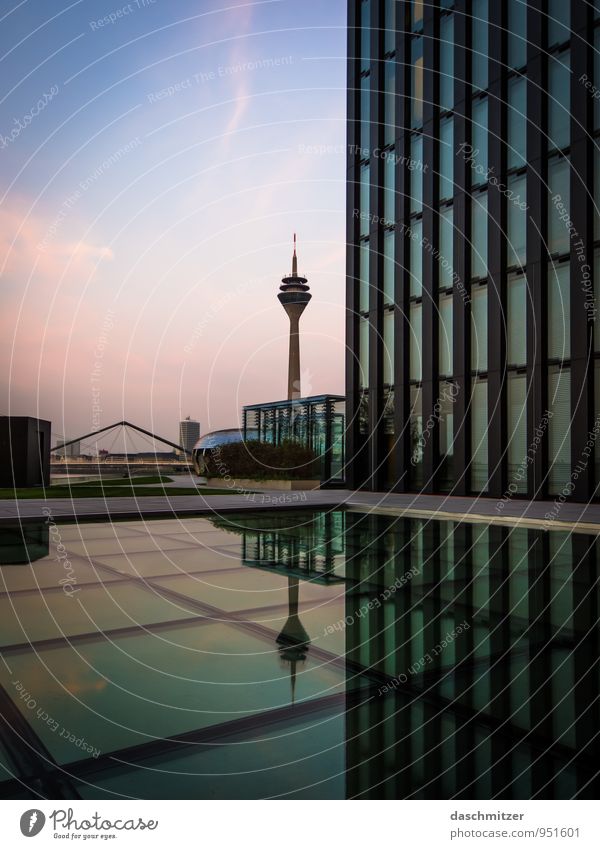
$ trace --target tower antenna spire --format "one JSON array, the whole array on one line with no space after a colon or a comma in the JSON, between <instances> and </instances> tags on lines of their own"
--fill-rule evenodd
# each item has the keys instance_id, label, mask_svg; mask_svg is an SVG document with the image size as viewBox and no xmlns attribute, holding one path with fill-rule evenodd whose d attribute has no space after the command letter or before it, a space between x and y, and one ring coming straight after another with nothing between
<instances>
[{"instance_id":1,"label":"tower antenna spire","mask_svg":"<svg viewBox=\"0 0 600 849\"><path fill-rule=\"evenodd\" d=\"M292 272L292 276L297 276L297 265L296 242L296 233L294 233L294 246L293 255Z\"/></svg>"}]
</instances>

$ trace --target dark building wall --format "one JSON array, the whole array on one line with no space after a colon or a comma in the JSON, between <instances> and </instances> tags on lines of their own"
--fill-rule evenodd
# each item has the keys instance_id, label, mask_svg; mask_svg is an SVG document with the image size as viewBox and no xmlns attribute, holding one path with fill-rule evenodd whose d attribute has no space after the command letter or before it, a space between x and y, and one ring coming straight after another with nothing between
<instances>
[{"instance_id":1,"label":"dark building wall","mask_svg":"<svg viewBox=\"0 0 600 849\"><path fill-rule=\"evenodd\" d=\"M50 422L29 417L0 417L0 487L25 487L50 484L50 454L51 426Z\"/></svg>"},{"instance_id":2,"label":"dark building wall","mask_svg":"<svg viewBox=\"0 0 600 849\"><path fill-rule=\"evenodd\" d=\"M596 329L600 242L600 12L584 0L506 0L434 0L426 3L390 0L349 0L348 121L347 379L349 483L374 489L533 498L567 497L581 502L595 497L600 477L600 327Z\"/></svg>"}]
</instances>

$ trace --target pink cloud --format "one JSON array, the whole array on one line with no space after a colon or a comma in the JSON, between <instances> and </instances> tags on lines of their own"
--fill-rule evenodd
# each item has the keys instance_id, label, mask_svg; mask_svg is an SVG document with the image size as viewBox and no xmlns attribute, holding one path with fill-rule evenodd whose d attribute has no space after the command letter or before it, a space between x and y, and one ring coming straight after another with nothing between
<instances>
[{"instance_id":1,"label":"pink cloud","mask_svg":"<svg viewBox=\"0 0 600 849\"><path fill-rule=\"evenodd\" d=\"M113 252L109 247L96 245L85 241L62 240L59 234L49 238L51 223L27 210L29 206L24 200L7 201L0 209L0 275L5 276L15 276L21 281L27 280L34 268L41 275L57 281L65 274L80 276L92 273L97 262L102 259L113 259Z\"/></svg>"}]
</instances>

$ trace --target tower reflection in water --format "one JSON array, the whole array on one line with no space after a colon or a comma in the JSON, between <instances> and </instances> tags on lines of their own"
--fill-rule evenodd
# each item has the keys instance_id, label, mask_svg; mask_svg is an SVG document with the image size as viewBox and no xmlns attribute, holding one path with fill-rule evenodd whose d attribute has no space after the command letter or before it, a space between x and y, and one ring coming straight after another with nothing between
<instances>
[{"instance_id":1,"label":"tower reflection in water","mask_svg":"<svg viewBox=\"0 0 600 849\"><path fill-rule=\"evenodd\" d=\"M598 543L596 536L564 532L337 512L292 518L258 516L243 531L243 555L246 565L289 575L290 615L277 641L283 658L291 664L293 677L311 642L321 646L322 632L307 634L298 613L303 581L345 582L345 624L329 622L323 631L344 628L348 690L346 710L346 790L349 797L394 798L593 798L598 794L599 710Z\"/></svg>"},{"instance_id":2,"label":"tower reflection in water","mask_svg":"<svg viewBox=\"0 0 600 849\"><path fill-rule=\"evenodd\" d=\"M299 616L300 581L308 581L324 584L343 584L344 513L338 512L296 516L291 522L289 515L269 519L265 528L265 516L254 517L248 521L244 516L242 536L242 558L245 565L270 571L282 572L288 575L288 618L277 638L280 656L283 662L290 666L291 700L294 702L297 665L306 659L311 640Z\"/></svg>"}]
</instances>

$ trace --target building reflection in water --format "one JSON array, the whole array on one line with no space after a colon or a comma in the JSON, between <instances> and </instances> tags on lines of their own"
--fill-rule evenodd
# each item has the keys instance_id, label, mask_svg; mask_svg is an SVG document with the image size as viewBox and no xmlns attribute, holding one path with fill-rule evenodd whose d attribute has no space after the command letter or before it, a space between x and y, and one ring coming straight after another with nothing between
<instances>
[{"instance_id":1,"label":"building reflection in water","mask_svg":"<svg viewBox=\"0 0 600 849\"><path fill-rule=\"evenodd\" d=\"M47 523L34 522L36 523L3 524L0 539L0 565L10 565L27 564L48 556L49 552L49 527Z\"/></svg>"},{"instance_id":2,"label":"building reflection in water","mask_svg":"<svg viewBox=\"0 0 600 849\"><path fill-rule=\"evenodd\" d=\"M345 652L349 681L355 682L357 674L370 683L359 692L348 689L346 717L347 796L377 798L547 798L594 797L598 792L599 720L598 538L582 534L442 521L428 521L349 512L319 516L310 524L290 527L262 517L242 534L245 564L290 575L290 615L282 634L289 636L280 649L293 668L319 633L307 634L298 617L298 593L302 594L302 580L346 581Z\"/></svg>"},{"instance_id":3,"label":"building reflection in water","mask_svg":"<svg viewBox=\"0 0 600 849\"><path fill-rule=\"evenodd\" d=\"M169 561L147 560L147 540L138 524L63 527L60 532L81 582L81 596L99 624L95 634L60 585L65 571L52 546L48 557L48 527L42 524L2 530L2 557L3 656L10 658L11 674L0 686L1 713L9 718L0 737L0 784L5 761L26 784L37 780L51 799L64 773L59 762L48 773L48 749L64 759L63 742L24 705L13 683L18 679L56 720L79 728L105 752L103 765L77 751L79 785L60 790L71 798L96 782L121 793L157 798L188 793L190 798L211 798L219 775L220 792L229 798L262 798L284 792L306 799L313 787L326 798L461 798L465 799L596 798L599 791L600 733L599 547L598 536L461 522L438 521L335 510L331 512L257 512L206 522L196 536L210 530L209 544L202 545L191 530L186 562L193 573L196 555L215 574L223 564L222 585L198 592L199 581ZM130 738L113 736L128 711L137 716L139 702L121 702L122 687L110 689L113 677L128 676L155 702L161 702L162 672L121 665L124 646L181 677L198 675L193 692L199 705L214 705L213 726L185 727L184 740L174 739L172 707L154 712L153 740L139 740L132 755ZM148 624L117 619L112 594L148 616ZM174 619L169 593L198 613L183 625ZM130 556L151 574L135 577L122 566ZM231 720L231 681L245 681ZM273 655L283 662L290 681L272 671ZM126 747L128 767L115 767L114 753ZM181 530L176 523L155 525L158 543L163 532ZM21 785L7 778L3 790L18 796ZM172 697L189 704L187 682ZM189 775L180 771L179 757L191 758ZM80 555L82 543L93 553L91 566ZM133 769L138 762L155 763L157 770ZM91 710L76 711L81 699L89 698ZM190 658L189 644L208 651ZM117 557L102 565L111 546ZM100 704L109 716L102 730ZM213 537L221 539L211 559ZM270 769L253 771L269 759ZM18 565L41 558L33 567ZM170 571L153 578L156 568ZM29 643L23 646L22 623ZM55 663L52 677L43 674ZM181 549L168 549L170 559Z\"/></svg>"},{"instance_id":4,"label":"building reflection in water","mask_svg":"<svg viewBox=\"0 0 600 849\"><path fill-rule=\"evenodd\" d=\"M270 571L274 571L319 583L339 583L344 581L345 519L347 514L338 511L325 513L285 513L268 517L264 514L255 514L251 517L242 517L236 525L242 536L242 558L245 564ZM232 526L225 525L230 531Z\"/></svg>"},{"instance_id":5,"label":"building reflection in water","mask_svg":"<svg viewBox=\"0 0 600 849\"><path fill-rule=\"evenodd\" d=\"M297 668L306 659L311 640L300 619L298 610L301 582L307 580L319 584L344 584L344 539L345 513L337 512L277 515L267 518L264 513L240 517L234 528L228 523L215 520L214 524L240 533L242 540L242 559L244 564L253 568L288 575L288 619L276 639L281 660L290 668L291 699L294 703Z\"/></svg>"}]
</instances>

